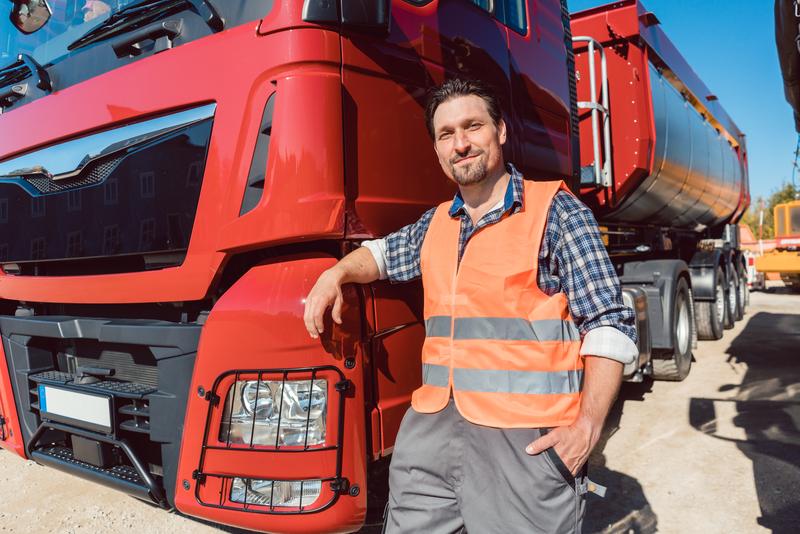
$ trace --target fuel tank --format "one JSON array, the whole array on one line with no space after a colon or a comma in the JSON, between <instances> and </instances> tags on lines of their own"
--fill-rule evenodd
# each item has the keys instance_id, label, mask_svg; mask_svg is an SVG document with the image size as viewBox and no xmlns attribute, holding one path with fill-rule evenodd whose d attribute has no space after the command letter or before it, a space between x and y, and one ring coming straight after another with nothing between
<instances>
[{"instance_id":1,"label":"fuel tank","mask_svg":"<svg viewBox=\"0 0 800 534\"><path fill-rule=\"evenodd\" d=\"M596 211L599 221L635 224L649 224L701 231L707 228L738 221L749 203L745 140L743 134L724 110L717 98L703 83L661 29L659 19L636 0L627 0L577 13L572 16L573 36L593 38L594 85L591 74L588 40L575 41L578 102L602 102L603 70L607 72L607 115L597 110L597 126L593 126L592 104L579 104L582 179L580 197ZM598 180L593 165L598 153L601 167L610 161ZM609 137L603 136L605 121L610 121ZM602 69L601 47L606 65Z\"/></svg>"}]
</instances>

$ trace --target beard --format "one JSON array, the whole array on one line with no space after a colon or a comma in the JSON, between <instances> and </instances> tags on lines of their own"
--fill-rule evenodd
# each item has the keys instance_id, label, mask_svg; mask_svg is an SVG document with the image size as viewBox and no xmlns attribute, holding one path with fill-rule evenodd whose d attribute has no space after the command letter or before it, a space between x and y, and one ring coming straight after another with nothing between
<instances>
[{"instance_id":1,"label":"beard","mask_svg":"<svg viewBox=\"0 0 800 534\"><path fill-rule=\"evenodd\" d=\"M455 164L464 159L483 154L482 150L481 151L471 152L465 156L451 159L449 163L451 174L458 185L464 186L477 184L486 179L487 175L487 165L485 159L481 158L477 158L468 164L457 168Z\"/></svg>"}]
</instances>

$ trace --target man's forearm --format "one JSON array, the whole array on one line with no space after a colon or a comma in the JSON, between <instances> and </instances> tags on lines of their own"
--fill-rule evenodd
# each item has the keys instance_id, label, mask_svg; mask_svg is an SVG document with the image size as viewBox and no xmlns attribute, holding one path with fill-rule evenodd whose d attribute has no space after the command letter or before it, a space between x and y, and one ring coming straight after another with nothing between
<instances>
[{"instance_id":1,"label":"man's forearm","mask_svg":"<svg viewBox=\"0 0 800 534\"><path fill-rule=\"evenodd\" d=\"M340 260L330 271L338 277L340 284L353 283L369 283L379 279L380 274L378 266L372 254L367 248L359 247Z\"/></svg>"},{"instance_id":2,"label":"man's forearm","mask_svg":"<svg viewBox=\"0 0 800 534\"><path fill-rule=\"evenodd\" d=\"M584 380L579 418L589 423L600 431L607 415L616 398L622 379L622 363L608 358L587 356L584 365Z\"/></svg>"}]
</instances>

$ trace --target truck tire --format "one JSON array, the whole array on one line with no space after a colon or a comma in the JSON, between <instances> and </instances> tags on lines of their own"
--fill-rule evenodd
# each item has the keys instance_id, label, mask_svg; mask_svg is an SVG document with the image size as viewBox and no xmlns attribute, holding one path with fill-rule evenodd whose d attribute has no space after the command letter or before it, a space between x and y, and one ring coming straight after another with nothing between
<instances>
[{"instance_id":1,"label":"truck tire","mask_svg":"<svg viewBox=\"0 0 800 534\"><path fill-rule=\"evenodd\" d=\"M725 293L725 314L723 322L724 329L732 329L734 326L736 321L738 296L738 290L736 282L737 275L735 270L731 270L731 274L727 282L727 287Z\"/></svg>"},{"instance_id":2,"label":"truck tire","mask_svg":"<svg viewBox=\"0 0 800 534\"><path fill-rule=\"evenodd\" d=\"M685 278L679 278L675 287L675 296L673 300L673 310L671 316L673 350L655 354L652 363L652 375L655 380L682 381L688 376L691 366L692 356L692 317L691 308L692 304L688 284Z\"/></svg>"},{"instance_id":3,"label":"truck tire","mask_svg":"<svg viewBox=\"0 0 800 534\"><path fill-rule=\"evenodd\" d=\"M717 340L723 337L723 320L725 312L725 295L723 283L724 279L721 268L717 267L715 278L715 301L709 301L695 302L695 316L698 334L698 338L702 340Z\"/></svg>"},{"instance_id":4,"label":"truck tire","mask_svg":"<svg viewBox=\"0 0 800 534\"><path fill-rule=\"evenodd\" d=\"M749 304L749 291L745 269L742 267L739 268L739 313L737 316L737 320L743 319L746 312L746 309Z\"/></svg>"}]
</instances>

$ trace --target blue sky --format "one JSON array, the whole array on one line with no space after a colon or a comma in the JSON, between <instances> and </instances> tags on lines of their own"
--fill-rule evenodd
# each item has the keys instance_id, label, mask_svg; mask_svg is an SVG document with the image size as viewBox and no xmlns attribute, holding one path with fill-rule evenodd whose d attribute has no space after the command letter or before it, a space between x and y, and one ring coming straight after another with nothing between
<instances>
[{"instance_id":1,"label":"blue sky","mask_svg":"<svg viewBox=\"0 0 800 534\"><path fill-rule=\"evenodd\" d=\"M754 199L759 196L765 197L791 179L792 165L797 139L791 109L784 99L783 87L774 38L773 0L644 0L643 4L659 18L662 28L712 92L719 97L720 102L747 137L751 194ZM604 0L567 0L571 12L608 3Z\"/></svg>"}]
</instances>

